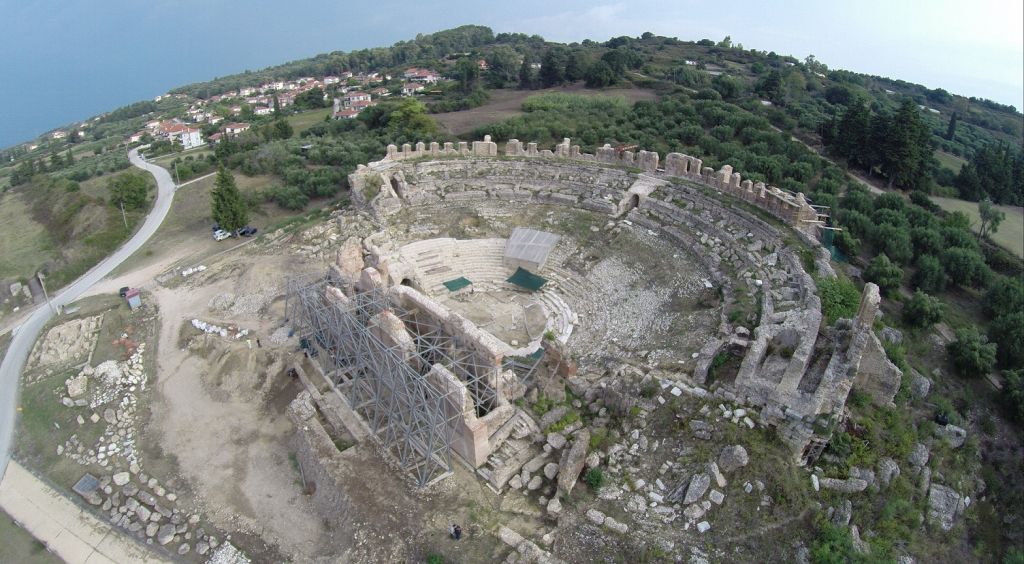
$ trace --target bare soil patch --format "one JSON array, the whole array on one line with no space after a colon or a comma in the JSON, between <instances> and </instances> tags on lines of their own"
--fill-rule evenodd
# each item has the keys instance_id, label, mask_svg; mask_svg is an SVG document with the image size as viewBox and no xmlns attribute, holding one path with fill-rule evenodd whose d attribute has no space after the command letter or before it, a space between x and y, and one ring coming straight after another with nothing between
<instances>
[{"instance_id":1,"label":"bare soil patch","mask_svg":"<svg viewBox=\"0 0 1024 564\"><path fill-rule=\"evenodd\" d=\"M537 90L523 90L501 89L489 91L490 101L482 106L468 110L433 115L445 132L455 135L464 135L470 133L478 127L523 114L522 103L527 97L540 94L560 92L584 96L605 96L610 97L621 96L631 103L642 100L655 100L658 96L656 92L648 89L630 88L613 88L597 90L585 88L581 82L567 86Z\"/></svg>"}]
</instances>

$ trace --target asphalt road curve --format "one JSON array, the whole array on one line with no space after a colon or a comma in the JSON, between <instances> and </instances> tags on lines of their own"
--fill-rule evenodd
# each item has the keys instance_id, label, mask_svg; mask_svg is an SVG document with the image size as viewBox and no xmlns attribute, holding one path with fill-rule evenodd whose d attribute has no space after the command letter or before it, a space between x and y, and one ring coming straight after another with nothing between
<instances>
[{"instance_id":1,"label":"asphalt road curve","mask_svg":"<svg viewBox=\"0 0 1024 564\"><path fill-rule=\"evenodd\" d=\"M169 172L161 167L147 162L138 155L138 148L128 153L131 164L152 174L156 179L158 188L157 199L140 229L123 245L112 254L64 289L51 297L52 307L42 303L21 325L13 329L13 338L0 366L0 480L4 476L10 456L10 451L16 418L19 389L19 378L34 344L44 326L53 316L56 310L74 301L88 289L103 278L135 252L152 236L163 221L171 208L175 187Z\"/></svg>"}]
</instances>

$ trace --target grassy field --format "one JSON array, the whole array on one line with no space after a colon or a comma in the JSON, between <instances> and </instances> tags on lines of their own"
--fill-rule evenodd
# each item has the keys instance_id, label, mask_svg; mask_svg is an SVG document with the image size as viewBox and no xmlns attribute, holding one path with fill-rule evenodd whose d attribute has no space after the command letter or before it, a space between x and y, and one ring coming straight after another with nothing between
<instances>
[{"instance_id":1,"label":"grassy field","mask_svg":"<svg viewBox=\"0 0 1024 564\"><path fill-rule=\"evenodd\" d=\"M6 513L0 511L0 562L4 562L24 564L55 564L61 562L59 558L48 552L44 544L40 542L14 522L12 518Z\"/></svg>"},{"instance_id":2,"label":"grassy field","mask_svg":"<svg viewBox=\"0 0 1024 564\"><path fill-rule=\"evenodd\" d=\"M204 257L239 243L237 239L214 241L211 236L212 219L210 194L216 177L209 177L183 186L176 193L170 212L153 237L114 271L115 276L146 266L162 259L168 249L179 250L186 249L180 261L183 265L195 265ZM250 224L256 227L262 235L274 224L283 219L301 213L284 210L273 204L262 203L257 210L250 211ZM243 195L255 194L278 182L273 176L260 176L250 177L235 173L236 184ZM313 202L308 207L318 207L319 203Z\"/></svg>"},{"instance_id":3,"label":"grassy field","mask_svg":"<svg viewBox=\"0 0 1024 564\"><path fill-rule=\"evenodd\" d=\"M3 242L4 249L0 256L0 279L28 278L52 257L48 249L49 241L44 226L33 220L30 204L26 195L20 192L8 192L0 196L0 238Z\"/></svg>"},{"instance_id":4,"label":"grassy field","mask_svg":"<svg viewBox=\"0 0 1024 564\"><path fill-rule=\"evenodd\" d=\"M0 254L0 281L10 282L28 279L41 270L45 271L49 279L46 284L50 290L56 290L79 276L105 257L126 239L145 214L141 211L128 211L129 230L125 230L120 211L108 204L107 180L119 173L95 177L80 183L77 191L69 192L59 188L44 189L30 184L0 194L0 239L3 243L3 250ZM7 316L17 303L13 301L0 305L0 316ZM151 187L156 185L150 176L146 175ZM151 188L151 199L155 190Z\"/></svg>"},{"instance_id":5,"label":"grassy field","mask_svg":"<svg viewBox=\"0 0 1024 564\"><path fill-rule=\"evenodd\" d=\"M183 158L190 156L197 158L201 155L208 154L212 154L213 150L207 147L204 147L165 155L151 159L150 162L168 169L173 174L173 169L170 168L171 162L178 158Z\"/></svg>"},{"instance_id":6,"label":"grassy field","mask_svg":"<svg viewBox=\"0 0 1024 564\"><path fill-rule=\"evenodd\" d=\"M331 108L322 108L298 113L287 117L287 121L293 128L296 135L314 125L323 122L325 117L331 113Z\"/></svg>"},{"instance_id":7,"label":"grassy field","mask_svg":"<svg viewBox=\"0 0 1024 564\"><path fill-rule=\"evenodd\" d=\"M991 237L993 241L1010 251L1019 257L1024 258L1024 208L1011 206L998 206L1006 215L1005 219L1000 225L997 232ZM979 224L978 203L950 198L930 197L935 203L947 211L962 211L971 218L973 230L978 231Z\"/></svg>"},{"instance_id":8,"label":"grassy field","mask_svg":"<svg viewBox=\"0 0 1024 564\"><path fill-rule=\"evenodd\" d=\"M949 153L942 151L935 151L935 155L940 165L958 174L964 164L966 164L966 160Z\"/></svg>"}]
</instances>

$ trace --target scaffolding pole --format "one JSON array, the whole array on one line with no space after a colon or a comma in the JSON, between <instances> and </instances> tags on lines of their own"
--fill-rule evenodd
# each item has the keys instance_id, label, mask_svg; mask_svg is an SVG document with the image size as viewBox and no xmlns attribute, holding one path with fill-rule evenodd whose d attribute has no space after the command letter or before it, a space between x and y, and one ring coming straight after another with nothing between
<instances>
[{"instance_id":1,"label":"scaffolding pole","mask_svg":"<svg viewBox=\"0 0 1024 564\"><path fill-rule=\"evenodd\" d=\"M378 289L355 293L344 303L328 295L331 280L326 275L304 275L289 279L286 303L286 316L310 355L317 361L333 387L366 421L373 435L421 487L452 469L451 451L456 425L462 418L462 397L458 390L442 389L425 377L436 363L444 367L465 385L473 400L478 417L489 412L497 406L501 367L488 362L487 357L448 333L430 315L392 303L386 291ZM393 312L403 323L416 345L412 359L403 348L386 344L369 330L371 319L386 311Z\"/></svg>"}]
</instances>

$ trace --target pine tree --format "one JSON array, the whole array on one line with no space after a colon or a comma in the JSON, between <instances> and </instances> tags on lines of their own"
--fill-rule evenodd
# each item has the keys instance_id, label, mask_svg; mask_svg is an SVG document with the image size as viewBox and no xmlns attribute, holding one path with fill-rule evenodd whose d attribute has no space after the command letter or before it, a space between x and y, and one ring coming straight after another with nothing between
<instances>
[{"instance_id":1,"label":"pine tree","mask_svg":"<svg viewBox=\"0 0 1024 564\"><path fill-rule=\"evenodd\" d=\"M519 72L519 87L522 89L531 89L534 83L533 70L528 56L524 56Z\"/></svg>"},{"instance_id":2,"label":"pine tree","mask_svg":"<svg viewBox=\"0 0 1024 564\"><path fill-rule=\"evenodd\" d=\"M840 155L847 159L850 164L860 164L865 165L869 164L870 158L868 152L870 128L870 113L865 105L859 100L855 100L848 108L837 126L836 137L836 148Z\"/></svg>"},{"instance_id":3,"label":"pine tree","mask_svg":"<svg viewBox=\"0 0 1024 564\"><path fill-rule=\"evenodd\" d=\"M920 181L918 177L924 174L928 160L930 133L920 116L920 110L910 98L904 100L893 120L890 128L883 167L888 177L888 184L890 189L894 184L903 187L913 187Z\"/></svg>"},{"instance_id":4,"label":"pine tree","mask_svg":"<svg viewBox=\"0 0 1024 564\"><path fill-rule=\"evenodd\" d=\"M951 116L945 136L945 139L949 140L953 140L955 136L958 118L958 114L954 111Z\"/></svg>"},{"instance_id":5,"label":"pine tree","mask_svg":"<svg viewBox=\"0 0 1024 564\"><path fill-rule=\"evenodd\" d=\"M214 188L211 194L212 215L214 220L221 228L231 233L235 233L249 222L247 208L236 185L234 178L230 171L221 166L218 170Z\"/></svg>"}]
</instances>

